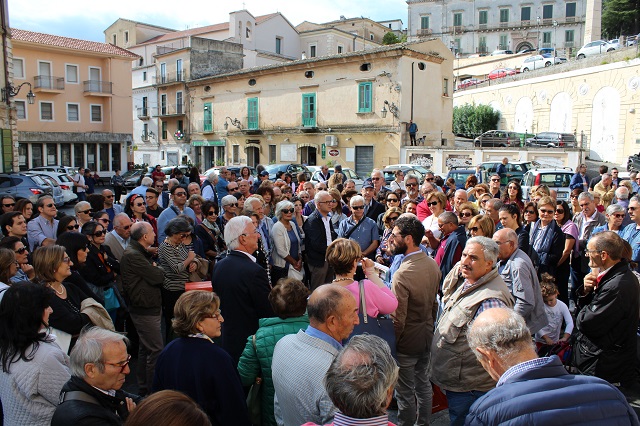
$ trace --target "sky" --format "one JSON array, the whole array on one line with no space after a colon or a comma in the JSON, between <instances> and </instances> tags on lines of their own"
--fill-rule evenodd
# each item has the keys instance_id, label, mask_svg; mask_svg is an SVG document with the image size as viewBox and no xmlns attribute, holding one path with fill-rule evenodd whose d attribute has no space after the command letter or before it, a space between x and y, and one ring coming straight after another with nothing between
<instances>
[{"instance_id":1,"label":"sky","mask_svg":"<svg viewBox=\"0 0 640 426\"><path fill-rule=\"evenodd\" d=\"M245 0L150 0L8 0L10 26L14 28L83 39L104 42L103 31L119 18L124 18L180 30L218 23L227 22L229 12L246 9L255 16L280 12L295 26L306 20L312 22L325 22L339 19L341 15L350 18L363 16L377 21L393 19L402 19L405 28L407 24L407 3L403 0Z\"/></svg>"}]
</instances>

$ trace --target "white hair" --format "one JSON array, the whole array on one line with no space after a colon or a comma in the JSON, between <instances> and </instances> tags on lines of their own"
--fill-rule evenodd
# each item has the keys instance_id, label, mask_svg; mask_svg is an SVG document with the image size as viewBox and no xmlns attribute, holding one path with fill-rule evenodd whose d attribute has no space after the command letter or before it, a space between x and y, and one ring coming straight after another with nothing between
<instances>
[{"instance_id":1,"label":"white hair","mask_svg":"<svg viewBox=\"0 0 640 426\"><path fill-rule=\"evenodd\" d=\"M207 180L211 183L213 183L219 180L217 175L216 174L212 172L207 176Z\"/></svg>"},{"instance_id":2,"label":"white hair","mask_svg":"<svg viewBox=\"0 0 640 426\"><path fill-rule=\"evenodd\" d=\"M364 197L360 195L354 195L350 200L350 206L353 206L355 202L362 202L364 206L365 203L366 205Z\"/></svg>"},{"instance_id":3,"label":"white hair","mask_svg":"<svg viewBox=\"0 0 640 426\"><path fill-rule=\"evenodd\" d=\"M320 200L320 198L326 195L331 196L331 195L328 191L322 190L316 192L314 198L314 203L317 205Z\"/></svg>"},{"instance_id":4,"label":"white hair","mask_svg":"<svg viewBox=\"0 0 640 426\"><path fill-rule=\"evenodd\" d=\"M238 216L233 218L228 221L224 228L224 239L227 246L229 250L234 250L238 247L239 243L238 238L244 233L247 226L252 223L251 218L246 216Z\"/></svg>"},{"instance_id":5,"label":"white hair","mask_svg":"<svg viewBox=\"0 0 640 426\"><path fill-rule=\"evenodd\" d=\"M144 177L141 181L141 185L143 186L150 187L152 186L154 181L153 180L151 177Z\"/></svg>"},{"instance_id":6,"label":"white hair","mask_svg":"<svg viewBox=\"0 0 640 426\"><path fill-rule=\"evenodd\" d=\"M615 191L615 197L618 199L626 200L629 196L629 191L627 187L625 186L619 186Z\"/></svg>"},{"instance_id":7,"label":"white hair","mask_svg":"<svg viewBox=\"0 0 640 426\"><path fill-rule=\"evenodd\" d=\"M91 327L83 330L77 340L70 354L70 368L72 375L81 378L86 378L84 366L89 363L95 364L100 372L104 372L103 352L107 345L122 343L128 345L129 341L125 336L108 330L96 327Z\"/></svg>"}]
</instances>

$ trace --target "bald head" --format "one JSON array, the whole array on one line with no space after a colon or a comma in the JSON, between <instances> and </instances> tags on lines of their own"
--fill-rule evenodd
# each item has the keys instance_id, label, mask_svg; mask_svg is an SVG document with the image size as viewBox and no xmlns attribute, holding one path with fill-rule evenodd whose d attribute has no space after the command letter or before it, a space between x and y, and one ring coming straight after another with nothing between
<instances>
[{"instance_id":1,"label":"bald head","mask_svg":"<svg viewBox=\"0 0 640 426\"><path fill-rule=\"evenodd\" d=\"M119 213L114 217L113 224L113 228L116 233L122 238L126 240L130 237L131 233L131 226L132 222L128 215L124 213Z\"/></svg>"},{"instance_id":2,"label":"bald head","mask_svg":"<svg viewBox=\"0 0 640 426\"><path fill-rule=\"evenodd\" d=\"M307 307L310 325L315 328L329 335L339 342L349 337L355 325L359 322L357 313L358 311L357 303L351 292L344 287L336 284L325 284L315 289L310 298Z\"/></svg>"}]
</instances>

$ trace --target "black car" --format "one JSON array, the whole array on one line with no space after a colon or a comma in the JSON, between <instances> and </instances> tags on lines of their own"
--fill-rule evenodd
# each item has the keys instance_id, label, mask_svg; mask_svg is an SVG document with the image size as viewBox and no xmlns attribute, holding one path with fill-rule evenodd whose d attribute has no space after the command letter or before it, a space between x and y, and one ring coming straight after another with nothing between
<instances>
[{"instance_id":1,"label":"black car","mask_svg":"<svg viewBox=\"0 0 640 426\"><path fill-rule=\"evenodd\" d=\"M636 172L640 171L640 152L639 154L635 154L628 157L627 167L627 171L630 172Z\"/></svg>"},{"instance_id":2,"label":"black car","mask_svg":"<svg viewBox=\"0 0 640 426\"><path fill-rule=\"evenodd\" d=\"M41 177L36 175L30 176L18 173L12 174L4 173L0 173L0 197L11 195L17 200L22 199L28 199L35 204L39 198L45 195L53 196L53 190L51 186L47 185Z\"/></svg>"},{"instance_id":3,"label":"black car","mask_svg":"<svg viewBox=\"0 0 640 426\"><path fill-rule=\"evenodd\" d=\"M281 171L285 173L290 173L292 177L293 182L297 183L297 176L299 173L303 173L307 176L307 181L311 180L312 174L307 168L307 167L301 164L272 164L265 167L265 169L269 174L269 180L276 180L276 174Z\"/></svg>"}]
</instances>

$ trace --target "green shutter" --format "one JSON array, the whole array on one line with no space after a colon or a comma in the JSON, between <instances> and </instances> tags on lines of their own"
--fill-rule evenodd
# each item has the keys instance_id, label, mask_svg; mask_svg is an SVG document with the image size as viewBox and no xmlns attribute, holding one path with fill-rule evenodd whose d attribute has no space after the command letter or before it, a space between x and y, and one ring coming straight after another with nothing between
<instances>
[{"instance_id":1,"label":"green shutter","mask_svg":"<svg viewBox=\"0 0 640 426\"><path fill-rule=\"evenodd\" d=\"M316 93L308 93L302 95L302 125L305 127L316 127Z\"/></svg>"},{"instance_id":2,"label":"green shutter","mask_svg":"<svg viewBox=\"0 0 640 426\"><path fill-rule=\"evenodd\" d=\"M13 171L13 154L12 133L10 129L2 129L2 148L3 172L7 173Z\"/></svg>"},{"instance_id":3,"label":"green shutter","mask_svg":"<svg viewBox=\"0 0 640 426\"><path fill-rule=\"evenodd\" d=\"M205 132L211 132L212 130L212 104L210 103L205 103L204 106L204 110L203 131Z\"/></svg>"},{"instance_id":4,"label":"green shutter","mask_svg":"<svg viewBox=\"0 0 640 426\"><path fill-rule=\"evenodd\" d=\"M247 98L247 107L248 115L247 119L248 125L248 129L255 130L259 129L259 116L258 101L258 97L254 98Z\"/></svg>"},{"instance_id":5,"label":"green shutter","mask_svg":"<svg viewBox=\"0 0 640 426\"><path fill-rule=\"evenodd\" d=\"M372 112L372 82L364 82L359 84L358 89L358 112L363 113Z\"/></svg>"}]
</instances>

